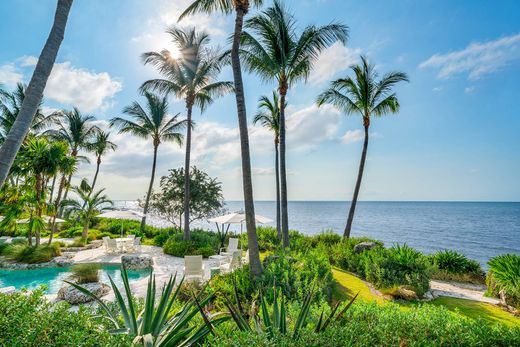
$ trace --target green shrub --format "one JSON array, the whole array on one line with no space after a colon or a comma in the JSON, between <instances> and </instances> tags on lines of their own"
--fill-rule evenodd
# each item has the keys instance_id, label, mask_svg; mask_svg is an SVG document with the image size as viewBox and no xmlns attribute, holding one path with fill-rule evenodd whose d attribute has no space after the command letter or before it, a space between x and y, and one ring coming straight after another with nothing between
<instances>
[{"instance_id":1,"label":"green shrub","mask_svg":"<svg viewBox=\"0 0 520 347\"><path fill-rule=\"evenodd\" d=\"M64 302L53 303L45 298L41 289L27 293L18 293L7 295L0 295L0 346L36 346L43 347L66 346L79 346L88 347L103 346L122 347L131 345L131 338L125 335L112 335L107 332L104 324L108 324L105 319L95 318L89 309L81 307L76 311L70 310L70 306Z\"/></svg>"},{"instance_id":2,"label":"green shrub","mask_svg":"<svg viewBox=\"0 0 520 347\"><path fill-rule=\"evenodd\" d=\"M72 267L72 272L76 279L76 283L82 283L99 282L99 272L100 268L101 268L99 264L77 264Z\"/></svg>"},{"instance_id":3,"label":"green shrub","mask_svg":"<svg viewBox=\"0 0 520 347\"><path fill-rule=\"evenodd\" d=\"M204 257L208 257L216 253L219 243L218 235L212 232L197 231L193 230L191 234L191 238L188 242L183 240L183 234L176 234L172 236L164 243L163 248L164 253L179 257L183 257L186 255L201 255Z\"/></svg>"},{"instance_id":4,"label":"green shrub","mask_svg":"<svg viewBox=\"0 0 520 347\"><path fill-rule=\"evenodd\" d=\"M166 231L162 231L160 232L154 236L153 241L153 245L160 247L162 247L166 242L170 236L170 234Z\"/></svg>"},{"instance_id":5,"label":"green shrub","mask_svg":"<svg viewBox=\"0 0 520 347\"><path fill-rule=\"evenodd\" d=\"M516 308L520 308L520 256L513 254L505 254L493 258L488 262L489 268L488 275L486 281L488 286L488 290L492 295L499 296L501 291L507 304L515 307Z\"/></svg>"},{"instance_id":6,"label":"green shrub","mask_svg":"<svg viewBox=\"0 0 520 347\"><path fill-rule=\"evenodd\" d=\"M80 236L76 237L75 237L73 241L69 246L72 247L85 247L86 243L86 241Z\"/></svg>"},{"instance_id":7,"label":"green shrub","mask_svg":"<svg viewBox=\"0 0 520 347\"><path fill-rule=\"evenodd\" d=\"M463 254L450 250L443 250L445 251L440 251L430 256L429 257L435 268L431 278L443 280L450 280L477 283L483 283L485 279L483 275L483 271L480 265L477 261L469 259Z\"/></svg>"},{"instance_id":8,"label":"green shrub","mask_svg":"<svg viewBox=\"0 0 520 347\"><path fill-rule=\"evenodd\" d=\"M314 246L316 246L321 243L328 247L329 247L341 242L344 238L340 235L331 230L327 230L320 233L312 237L313 245Z\"/></svg>"},{"instance_id":9,"label":"green shrub","mask_svg":"<svg viewBox=\"0 0 520 347\"><path fill-rule=\"evenodd\" d=\"M61 255L61 250L59 244L53 243L50 245L46 244L42 244L38 246L29 246L25 243L16 243L12 244L5 248L3 253L6 259L19 262L32 264L37 263L41 263L50 261L54 257Z\"/></svg>"}]
</instances>

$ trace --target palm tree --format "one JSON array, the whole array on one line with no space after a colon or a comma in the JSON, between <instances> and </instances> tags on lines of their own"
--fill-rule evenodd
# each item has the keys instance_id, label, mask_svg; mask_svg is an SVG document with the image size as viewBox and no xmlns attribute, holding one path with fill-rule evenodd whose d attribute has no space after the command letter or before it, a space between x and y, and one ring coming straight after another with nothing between
<instances>
[{"instance_id":1,"label":"palm tree","mask_svg":"<svg viewBox=\"0 0 520 347\"><path fill-rule=\"evenodd\" d=\"M217 52L212 52L208 45L210 41L209 36L204 32L197 32L194 27L184 30L172 26L167 31L171 36L173 41L182 55L175 59L167 49L160 52L147 52L142 55L144 63L154 65L166 79L156 79L145 81L140 90L154 90L166 93L171 93L180 99L184 99L187 112L187 122L184 187L184 240L190 240L189 198L190 194L190 158L191 148L192 114L193 106L198 106L202 113L207 106L213 102L215 98L233 90L233 82L215 81L221 69L223 62Z\"/></svg>"},{"instance_id":2,"label":"palm tree","mask_svg":"<svg viewBox=\"0 0 520 347\"><path fill-rule=\"evenodd\" d=\"M408 81L407 75L402 72L391 72L386 74L378 81L378 75L373 66L368 61L366 57L361 56L361 65L354 65L351 68L355 76L354 78L348 77L332 81L328 89L318 96L317 101L318 106L328 103L333 105L342 111L347 114L357 113L361 115L363 120L364 134L364 142L355 189L349 212L346 226L344 232L344 237L349 239L365 164L369 135L370 118L373 116L379 117L389 113L397 113L399 109L399 103L396 95L393 91L393 87L399 82Z\"/></svg>"},{"instance_id":3,"label":"palm tree","mask_svg":"<svg viewBox=\"0 0 520 347\"><path fill-rule=\"evenodd\" d=\"M272 96L272 100L265 96L260 96L258 107L259 109L253 120L253 124L261 123L265 128L274 133L275 159L275 169L276 191L276 218L277 234L279 239L282 240L280 213L280 188L279 165L279 152L278 148L279 144L280 122L279 124L280 116L280 104L278 95L276 91L273 91Z\"/></svg>"},{"instance_id":4,"label":"palm tree","mask_svg":"<svg viewBox=\"0 0 520 347\"><path fill-rule=\"evenodd\" d=\"M320 53L326 48L338 41L345 43L348 36L348 27L342 24L334 23L319 27L313 25L305 27L299 36L296 31L296 23L293 16L282 5L279 1L275 1L272 7L267 8L258 15L246 21L245 27L248 32L244 32L241 37L241 43L243 47L240 53L248 70L257 74L266 81L276 81L280 99L280 172L281 180L280 184L281 204L281 224L284 248L289 246L286 166L285 117L286 96L290 87L299 81L307 79Z\"/></svg>"},{"instance_id":5,"label":"palm tree","mask_svg":"<svg viewBox=\"0 0 520 347\"><path fill-rule=\"evenodd\" d=\"M102 189L98 191L94 191L86 179L83 179L79 186L74 187L73 190L78 196L80 200L73 200L71 199L63 200L62 205L72 212L77 214L83 224L83 229L82 236L83 240L87 240L90 221L95 215L113 209L113 203L107 196L103 194L105 189Z\"/></svg>"},{"instance_id":6,"label":"palm tree","mask_svg":"<svg viewBox=\"0 0 520 347\"><path fill-rule=\"evenodd\" d=\"M248 241L250 272L253 277L258 277L262 272L262 266L260 260L257 236L256 231L252 179L250 157L247 118L242 74L239 54L240 38L242 32L244 16L248 13L251 4L256 7L261 6L263 0L194 0L192 4L181 14L179 20L191 14L198 13L205 13L220 12L228 14L235 10L235 22L231 52L231 62L234 80L234 87L236 100L239 128L241 148L242 168L242 173L244 196L244 203L246 218L246 227L248 235Z\"/></svg>"},{"instance_id":7,"label":"palm tree","mask_svg":"<svg viewBox=\"0 0 520 347\"><path fill-rule=\"evenodd\" d=\"M110 151L114 151L117 149L117 145L109 140L110 132L98 131L95 136L93 142L88 146L90 151L94 153L96 157L96 169L94 177L92 183L92 190L94 189L97 179L101 162L101 158Z\"/></svg>"},{"instance_id":8,"label":"palm tree","mask_svg":"<svg viewBox=\"0 0 520 347\"><path fill-rule=\"evenodd\" d=\"M34 71L30 82L26 91L26 95L17 118L12 127L0 150L0 188L4 183L17 153L21 146L30 128L39 105L42 99L44 89L53 66L60 46L63 39L64 34L69 12L72 5L72 0L58 0L53 25Z\"/></svg>"},{"instance_id":9,"label":"palm tree","mask_svg":"<svg viewBox=\"0 0 520 347\"><path fill-rule=\"evenodd\" d=\"M186 120L179 120L177 115L169 117L167 113L168 109L167 98L157 96L148 92L144 92L144 95L147 100L146 111L139 103L135 102L123 109L123 113L132 117L135 120L128 120L120 117L116 117L110 120L110 125L119 129L119 133L129 133L144 139L151 139L153 144L153 159L151 176L144 207L144 215L141 222L140 229L142 233L146 224L146 215L148 211L149 203L155 176L158 148L162 141L168 141L174 142L181 146L183 139L181 131L185 128L187 124Z\"/></svg>"},{"instance_id":10,"label":"palm tree","mask_svg":"<svg viewBox=\"0 0 520 347\"><path fill-rule=\"evenodd\" d=\"M96 135L100 130L100 128L92 123L96 118L92 116L82 114L76 107L71 111L60 111L56 124L58 128L57 130L53 129L46 132L50 137L69 143L72 157L77 158L80 150L88 150L92 148L92 143ZM70 174L67 179L63 199L67 199L68 192L71 184L72 174ZM81 157L82 160L87 160L86 157Z\"/></svg>"}]
</instances>

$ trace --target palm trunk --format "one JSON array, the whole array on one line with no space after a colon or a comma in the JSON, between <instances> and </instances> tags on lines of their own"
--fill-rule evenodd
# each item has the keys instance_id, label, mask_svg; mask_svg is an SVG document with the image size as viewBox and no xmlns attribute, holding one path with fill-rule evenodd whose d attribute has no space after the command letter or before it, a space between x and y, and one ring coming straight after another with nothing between
<instances>
[{"instance_id":1,"label":"palm trunk","mask_svg":"<svg viewBox=\"0 0 520 347\"><path fill-rule=\"evenodd\" d=\"M56 180L58 174L57 174L55 175L54 175L51 186L50 194L49 199L49 204L53 203L52 202L55 186Z\"/></svg>"},{"instance_id":2,"label":"palm trunk","mask_svg":"<svg viewBox=\"0 0 520 347\"><path fill-rule=\"evenodd\" d=\"M154 149L153 160L151 177L148 190L146 197L144 209L143 214L144 212L144 215L142 219L140 227L140 231L143 233L145 228L147 215L149 204L149 202L153 186L155 175L157 156L158 144L154 142Z\"/></svg>"},{"instance_id":3,"label":"palm trunk","mask_svg":"<svg viewBox=\"0 0 520 347\"><path fill-rule=\"evenodd\" d=\"M243 18L248 9L237 6L231 54L231 59L234 81L240 137L242 164L242 171L244 198L244 203L246 218L246 224L248 239L250 273L253 278L258 277L262 272L262 266L260 260L258 243L256 231L254 206L252 180L250 158L249 143L246 112L245 101L239 54L239 47L243 24Z\"/></svg>"},{"instance_id":4,"label":"palm trunk","mask_svg":"<svg viewBox=\"0 0 520 347\"><path fill-rule=\"evenodd\" d=\"M89 222L88 218L85 218L84 224L83 226L82 239L86 242L88 238Z\"/></svg>"},{"instance_id":5,"label":"palm trunk","mask_svg":"<svg viewBox=\"0 0 520 347\"><path fill-rule=\"evenodd\" d=\"M278 143L279 141L277 137L275 140L275 167L276 189L276 225L277 235L279 240L282 240L281 226L280 213L280 183L279 160L279 154Z\"/></svg>"},{"instance_id":6,"label":"palm trunk","mask_svg":"<svg viewBox=\"0 0 520 347\"><path fill-rule=\"evenodd\" d=\"M100 167L101 161L101 156L98 156L97 161L97 165L95 173L92 184L91 188L93 192L97 179Z\"/></svg>"},{"instance_id":7,"label":"palm trunk","mask_svg":"<svg viewBox=\"0 0 520 347\"><path fill-rule=\"evenodd\" d=\"M47 40L39 58L32 77L27 89L20 111L5 141L0 149L0 188L4 183L19 149L28 132L33 121L34 116L41 101L45 87L55 61L60 46L63 39L69 12L73 1L71 0L58 0L53 25Z\"/></svg>"},{"instance_id":8,"label":"palm trunk","mask_svg":"<svg viewBox=\"0 0 520 347\"><path fill-rule=\"evenodd\" d=\"M41 175L42 174L37 174L36 177L36 183L35 187L36 193L36 218L40 218L42 214L41 203L42 195L43 179ZM36 246L40 245L40 240L41 232L39 228L39 226L35 231L35 236L36 240L35 242Z\"/></svg>"},{"instance_id":9,"label":"palm trunk","mask_svg":"<svg viewBox=\"0 0 520 347\"><path fill-rule=\"evenodd\" d=\"M71 185L72 173L67 177L67 178L65 186L65 191L63 196L63 200L67 199L67 196ZM64 208L65 207L60 207L59 211L58 216L61 217L63 216Z\"/></svg>"},{"instance_id":10,"label":"palm trunk","mask_svg":"<svg viewBox=\"0 0 520 347\"><path fill-rule=\"evenodd\" d=\"M288 211L287 190L286 167L286 143L285 138L286 134L285 127L285 91L281 90L280 93L280 146L280 175L281 213L281 224L283 243L283 247L289 247L290 245L289 241L288 220Z\"/></svg>"},{"instance_id":11,"label":"palm trunk","mask_svg":"<svg viewBox=\"0 0 520 347\"><path fill-rule=\"evenodd\" d=\"M52 217L49 240L48 244L50 245L52 241L54 233L56 232L56 220L60 203L61 203L61 197L65 183L66 178L65 175L62 175L58 189L57 195L54 204L54 214Z\"/></svg>"},{"instance_id":12,"label":"palm trunk","mask_svg":"<svg viewBox=\"0 0 520 347\"><path fill-rule=\"evenodd\" d=\"M344 238L349 238L350 236L355 210L361 183L364 169L367 151L368 142L369 138L369 131L368 133L369 126L367 121L365 119L364 130L365 134L362 154L359 167L358 175L355 188L354 193L349 212L346 226L344 232Z\"/></svg>"},{"instance_id":13,"label":"palm trunk","mask_svg":"<svg viewBox=\"0 0 520 347\"><path fill-rule=\"evenodd\" d=\"M184 240L189 240L190 238L189 206L190 200L190 164L191 142L192 110L192 106L188 104L187 107L187 120L188 124L187 128L186 141L185 167L184 174Z\"/></svg>"}]
</instances>

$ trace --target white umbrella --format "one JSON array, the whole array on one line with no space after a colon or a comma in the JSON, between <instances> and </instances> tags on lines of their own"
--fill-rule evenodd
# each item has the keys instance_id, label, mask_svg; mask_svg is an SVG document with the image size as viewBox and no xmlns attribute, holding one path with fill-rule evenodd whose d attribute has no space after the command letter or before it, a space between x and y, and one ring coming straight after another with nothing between
<instances>
[{"instance_id":1,"label":"white umbrella","mask_svg":"<svg viewBox=\"0 0 520 347\"><path fill-rule=\"evenodd\" d=\"M25 219L20 219L15 222L18 224L26 224L30 222L30 219L28 218L23 218ZM48 216L42 216L44 223L49 223L52 221L52 217ZM56 218L55 222L58 223L62 223L66 222L65 220L58 218Z\"/></svg>"},{"instance_id":2,"label":"white umbrella","mask_svg":"<svg viewBox=\"0 0 520 347\"><path fill-rule=\"evenodd\" d=\"M240 222L241 228L242 233L242 224L246 219L245 213L241 212L236 212L229 214L225 215L208 219L208 221L217 223L217 230L218 228L218 224L228 224L228 230L230 224L239 224ZM267 217L259 215L255 215L255 220L257 223L264 224L269 223L274 221Z\"/></svg>"},{"instance_id":3,"label":"white umbrella","mask_svg":"<svg viewBox=\"0 0 520 347\"><path fill-rule=\"evenodd\" d=\"M137 211L129 210L113 210L98 215L95 217L106 218L116 219L127 220L140 220L146 215L142 213ZM121 223L121 237L123 237L123 220Z\"/></svg>"}]
</instances>

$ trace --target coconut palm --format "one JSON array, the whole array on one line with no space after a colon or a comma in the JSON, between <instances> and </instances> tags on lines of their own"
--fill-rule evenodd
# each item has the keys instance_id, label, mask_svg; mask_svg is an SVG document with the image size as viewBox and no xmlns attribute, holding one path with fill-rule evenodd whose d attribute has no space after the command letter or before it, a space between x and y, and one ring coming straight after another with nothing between
<instances>
[{"instance_id":1,"label":"coconut palm","mask_svg":"<svg viewBox=\"0 0 520 347\"><path fill-rule=\"evenodd\" d=\"M318 27L313 25L305 27L299 35L296 30L296 22L294 18L279 1L275 1L273 5L245 22L246 31L241 36L241 56L248 70L257 74L265 81L275 81L280 95L280 146L280 164L281 224L284 248L289 246L287 199L285 124L285 114L286 96L289 88L299 81L307 79L320 53L329 46L338 41L345 43L348 36L348 27L342 24L334 23Z\"/></svg>"},{"instance_id":2,"label":"coconut palm","mask_svg":"<svg viewBox=\"0 0 520 347\"><path fill-rule=\"evenodd\" d=\"M183 139L182 132L187 124L186 120L179 120L178 115L172 116L168 116L168 105L167 98L158 96L148 92L143 92L147 102L145 110L138 102L133 102L131 105L124 108L123 113L133 118L133 120L128 120L120 117L116 117L110 120L110 125L119 129L119 133L129 133L144 139L151 139L153 144L153 157L151 177L146 197L144 209L144 215L141 222L140 229L142 233L146 224L146 215L148 211L150 198L154 181L156 168L158 147L162 142L167 141L176 143L181 147Z\"/></svg>"},{"instance_id":3,"label":"coconut palm","mask_svg":"<svg viewBox=\"0 0 520 347\"><path fill-rule=\"evenodd\" d=\"M280 122L279 124L280 110L280 103L278 95L276 91L273 91L272 96L272 100L267 96L261 96L259 100L258 109L259 109L253 120L253 124L259 123L274 134L275 158L275 170L276 192L276 218L277 234L279 239L282 239L280 215L280 188L279 165L279 152L278 148L279 144Z\"/></svg>"},{"instance_id":4,"label":"coconut palm","mask_svg":"<svg viewBox=\"0 0 520 347\"><path fill-rule=\"evenodd\" d=\"M78 157L80 149L88 151L92 146L96 134L100 131L99 127L91 123L95 120L94 116L82 114L76 107L71 111L62 111L58 112L58 118L56 122L57 129L51 129L45 133L50 137L58 140L67 142L69 144L71 151L71 156L75 158L79 158L83 160L87 160L86 157ZM67 179L63 199L67 198L68 192L71 184L72 174L70 174Z\"/></svg>"},{"instance_id":5,"label":"coconut palm","mask_svg":"<svg viewBox=\"0 0 520 347\"><path fill-rule=\"evenodd\" d=\"M26 96L23 102L19 113L5 141L0 149L0 187L3 185L16 156L33 122L34 117L42 99L44 89L53 66L60 46L63 38L69 12L72 5L72 0L58 0L57 6L54 18L54 22L44 47L41 53L26 92Z\"/></svg>"},{"instance_id":6,"label":"coconut palm","mask_svg":"<svg viewBox=\"0 0 520 347\"><path fill-rule=\"evenodd\" d=\"M215 98L233 90L233 82L221 81L216 80L223 64L218 53L209 48L210 38L205 32L197 32L195 28L183 29L171 27L167 30L180 53L180 58L175 58L167 49L160 52L147 52L142 55L143 63L153 65L166 78L149 80L142 85L141 90L154 90L168 94L171 93L177 97L184 100L187 113L186 150L185 158L184 197L184 240L190 240L190 233L189 199L190 193L190 163L193 106L199 107L202 113Z\"/></svg>"},{"instance_id":7,"label":"coconut palm","mask_svg":"<svg viewBox=\"0 0 520 347\"><path fill-rule=\"evenodd\" d=\"M260 261L258 243L256 231L253 193L251 169L247 118L242 74L239 54L240 38L242 31L244 18L251 6L258 7L262 4L263 0L194 0L190 6L181 14L179 20L189 15L197 13L208 13L218 12L229 14L234 11L235 13L235 24L232 43L231 54L231 62L234 80L234 87L236 100L241 149L243 189L244 193L244 205L246 217L246 227L248 235L248 244L251 276L258 277L262 272L262 266Z\"/></svg>"},{"instance_id":8,"label":"coconut palm","mask_svg":"<svg viewBox=\"0 0 520 347\"><path fill-rule=\"evenodd\" d=\"M67 199L62 201L62 204L69 212L77 214L83 225L83 229L82 236L83 240L87 240L90 221L94 216L100 213L114 209L113 208L113 203L107 196L103 194L105 189L94 191L86 179L83 179L79 186L73 187L73 192L77 194L80 200Z\"/></svg>"},{"instance_id":9,"label":"coconut palm","mask_svg":"<svg viewBox=\"0 0 520 347\"><path fill-rule=\"evenodd\" d=\"M356 113L362 116L364 131L364 140L363 147L356 184L349 212L346 226L344 232L344 237L349 239L364 169L368 145L370 120L372 116L379 117L383 116L389 113L397 113L399 109L399 103L396 95L393 91L393 87L398 83L404 81L408 81L407 75L402 72L391 72L386 74L379 80L373 65L368 62L367 58L362 56L361 59L361 65L353 65L351 68L354 74L354 78L348 77L339 79L332 81L329 87L321 94L317 97L317 104L320 106L326 103L332 104L346 114L352 114Z\"/></svg>"},{"instance_id":10,"label":"coconut palm","mask_svg":"<svg viewBox=\"0 0 520 347\"><path fill-rule=\"evenodd\" d=\"M94 190L97 179L100 167L101 161L102 156L106 155L110 151L114 151L117 149L117 145L109 140L110 132L98 131L95 136L92 143L88 146L90 151L94 153L96 157L96 169L94 177L92 183L92 188Z\"/></svg>"}]
</instances>

